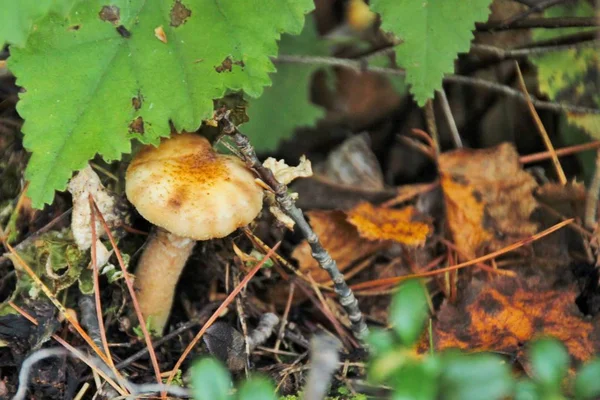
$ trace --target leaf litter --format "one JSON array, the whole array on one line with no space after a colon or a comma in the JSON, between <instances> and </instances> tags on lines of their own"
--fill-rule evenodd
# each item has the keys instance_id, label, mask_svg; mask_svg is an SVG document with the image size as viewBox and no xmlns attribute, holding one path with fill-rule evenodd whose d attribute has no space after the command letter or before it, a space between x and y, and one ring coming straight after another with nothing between
<instances>
[{"instance_id":1,"label":"leaf litter","mask_svg":"<svg viewBox=\"0 0 600 400\"><path fill-rule=\"evenodd\" d=\"M453 346L472 352L493 351L519 363L527 371L525 348L534 339L551 334L564 342L574 362L581 363L600 351L600 293L595 255L600 229L588 230L579 224L584 215L586 187L577 181L561 186L523 168L516 145L506 143L481 149L462 149L442 152L428 167L417 172L432 179L410 180L394 169L400 161L391 157L398 126L387 120L383 126L339 134L337 130L306 153L314 164L314 175L276 163L273 167L294 177L303 176L292 185L315 231L358 294L361 307L373 324L386 321L390 295L406 276L422 276L429 289L432 337L423 337L417 350L428 351L430 340L436 352ZM309 245L274 222L266 211L247 231L269 244L259 246L238 235L198 246L180 288L182 294L172 318L171 332L179 339L158 343L145 332L145 339L164 347L152 354L162 369L171 368L171 379L185 360L185 355L174 365L173 355L218 353L240 371L250 365L275 378L286 393L295 393L302 378L303 358L310 336L321 329L344 334L347 317L332 298L330 277L314 262ZM33 266L33 275L40 276L45 289L35 288L21 261L14 256L17 279L5 279L6 266L0 262L0 292L6 300L0 309L0 328L12 323L19 328L24 321L10 305L17 301L41 323L37 331L16 328L8 333L28 338L37 345L63 338L78 346L90 340L84 335L76 336L56 319L51 302L57 303L57 294L71 306L75 296L90 288L90 254L82 254L73 236L80 228L89 244L89 230L84 226L90 211L74 212L73 219L82 225L40 236L27 247L18 248L24 262ZM126 357L149 348L134 332L136 324L122 280L103 282L101 294L110 342L121 343L110 351L127 364L123 367L131 378L149 380L148 361L128 362ZM248 354L241 344L247 334L243 324L254 328L271 311L284 318L278 334L266 339L267 344ZM110 259L136 253L142 246L148 226L139 216L134 216L125 238L119 233L119 248ZM183 1L176 0L161 33L151 40L166 40L165 29L183 29L194 14ZM37 220L20 218L19 226L29 225L32 233L64 211L71 201L58 197L58 204L36 215ZM359 366L345 369L344 380L362 376L359 356L346 339L342 362ZM207 68L219 68L225 77L244 67L234 58L222 57ZM121 181L118 164L106 164L117 181L101 180L118 194ZM226 335L220 342L236 341L236 345L215 350L211 338L219 327ZM17 355L32 348L27 344L16 344L0 330L0 340L11 340L8 350ZM243 291L230 277L248 272L256 275ZM149 105L139 95L133 103L129 94L125 105L136 113ZM561 230L529 244L534 236L563 220ZM120 16L105 10L106 23L121 28ZM191 342L198 342L203 331L206 347L183 350ZM104 189L94 176L97 206ZM365 105L365 119L382 112ZM125 278L134 278L124 261L119 259ZM227 306L239 292L241 309ZM199 325L204 328L194 340L189 328ZM276 254L267 251L281 239L283 244ZM68 324L79 326L70 309ZM256 266L272 256L268 269ZM376 98L379 94L374 85L366 88ZM292 151L284 159L298 159L299 155ZM271 353L271 341L278 341L276 352ZM323 113L317 112L307 120L311 123ZM110 220L110 211L100 210L105 219ZM12 390L14 382L6 380L7 390ZM130 125L134 134L144 130ZM56 390L62 394L65 388L57 384ZM271 296L275 287L280 299ZM40 292L47 289L49 301Z\"/></svg>"}]
</instances>

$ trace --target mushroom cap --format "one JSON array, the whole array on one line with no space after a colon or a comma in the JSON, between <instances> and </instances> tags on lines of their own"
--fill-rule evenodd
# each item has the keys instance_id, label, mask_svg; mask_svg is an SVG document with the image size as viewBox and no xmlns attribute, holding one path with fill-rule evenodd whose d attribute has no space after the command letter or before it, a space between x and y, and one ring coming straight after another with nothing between
<instances>
[{"instance_id":1,"label":"mushroom cap","mask_svg":"<svg viewBox=\"0 0 600 400\"><path fill-rule=\"evenodd\" d=\"M158 147L146 146L136 155L127 169L126 178L126 196L144 218L174 234L198 240L205 240L227 236L238 228L246 225L256 218L262 207L263 191L256 183L253 173L237 157L217 154L207 139L201 136L189 133L183 133L163 140Z\"/></svg>"}]
</instances>

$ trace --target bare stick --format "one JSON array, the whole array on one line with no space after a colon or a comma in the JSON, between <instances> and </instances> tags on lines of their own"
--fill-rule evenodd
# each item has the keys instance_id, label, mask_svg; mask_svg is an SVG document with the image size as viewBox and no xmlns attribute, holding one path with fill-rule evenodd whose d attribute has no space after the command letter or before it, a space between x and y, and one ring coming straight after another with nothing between
<instances>
[{"instance_id":1,"label":"bare stick","mask_svg":"<svg viewBox=\"0 0 600 400\"><path fill-rule=\"evenodd\" d=\"M532 6L527 10L519 14L517 14L503 21L503 25L510 25L516 22L524 19L533 13L540 12L548 8L558 4L567 2L569 0L545 0L538 3Z\"/></svg>"},{"instance_id":2,"label":"bare stick","mask_svg":"<svg viewBox=\"0 0 600 400\"><path fill-rule=\"evenodd\" d=\"M597 208L598 200L600 192L600 148L597 152L595 168L594 174L588 190L586 198L585 211L585 215L584 220L586 228L594 230L597 223L596 213L597 215Z\"/></svg>"},{"instance_id":3,"label":"bare stick","mask_svg":"<svg viewBox=\"0 0 600 400\"><path fill-rule=\"evenodd\" d=\"M363 61L357 60L333 57L319 57L300 55L284 55L272 60L276 63L293 63L319 65L333 66L337 66L350 69L358 72L367 71L387 75L397 75L401 76L405 75L405 70L398 68L390 68L365 65ZM450 82L480 88L505 95L527 103L527 97L519 91L508 86L483 79L459 75L449 75L444 78L444 82ZM540 109L545 109L557 112L571 112L581 114L600 114L600 109L595 108L583 107L571 104L543 101L532 97L531 100L534 106Z\"/></svg>"},{"instance_id":4,"label":"bare stick","mask_svg":"<svg viewBox=\"0 0 600 400\"><path fill-rule=\"evenodd\" d=\"M599 23L595 17L556 17L552 18L531 18L518 21L508 25L503 21L482 23L476 23L476 31L499 31L519 29L541 28L550 29L554 29L576 27L596 27Z\"/></svg>"},{"instance_id":5,"label":"bare stick","mask_svg":"<svg viewBox=\"0 0 600 400\"><path fill-rule=\"evenodd\" d=\"M334 284L334 289L340 298L340 302L348 314L354 335L359 339L364 339L368 333L368 329L361 311L358 306L358 302L353 293L345 281L343 274L339 271L336 262L324 248L315 232L311 228L300 209L295 206L295 202L288 193L287 186L279 182L274 176L272 171L262 165L258 159L249 139L239 131L237 127L229 120L229 112L221 108L215 114L215 119L219 122L223 132L231 136L243 155L248 166L256 171L260 177L273 191L280 207L293 221L310 245L313 257L324 270L328 272Z\"/></svg>"},{"instance_id":6,"label":"bare stick","mask_svg":"<svg viewBox=\"0 0 600 400\"><path fill-rule=\"evenodd\" d=\"M446 94L443 88L438 91L441 106L445 116L448 123L449 129L456 148L462 148L463 146L462 140L459 133L453 116L451 110Z\"/></svg>"}]
</instances>

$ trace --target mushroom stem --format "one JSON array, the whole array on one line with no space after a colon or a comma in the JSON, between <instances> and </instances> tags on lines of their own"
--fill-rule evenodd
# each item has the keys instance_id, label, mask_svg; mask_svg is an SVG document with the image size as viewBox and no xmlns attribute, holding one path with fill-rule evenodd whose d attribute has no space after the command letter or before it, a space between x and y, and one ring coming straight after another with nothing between
<instances>
[{"instance_id":1,"label":"mushroom stem","mask_svg":"<svg viewBox=\"0 0 600 400\"><path fill-rule=\"evenodd\" d=\"M170 313L173 301L176 285L195 244L195 240L179 236L168 232L162 229L157 229L150 239L139 261L136 273L135 283L137 299L146 323L149 321L150 328L158 335L162 335Z\"/></svg>"}]
</instances>

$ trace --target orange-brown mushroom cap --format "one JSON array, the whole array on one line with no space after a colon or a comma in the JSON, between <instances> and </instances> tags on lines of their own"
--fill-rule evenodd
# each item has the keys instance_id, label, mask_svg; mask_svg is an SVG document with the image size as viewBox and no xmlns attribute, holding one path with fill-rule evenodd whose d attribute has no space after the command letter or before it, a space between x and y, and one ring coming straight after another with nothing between
<instances>
[{"instance_id":1,"label":"orange-brown mushroom cap","mask_svg":"<svg viewBox=\"0 0 600 400\"><path fill-rule=\"evenodd\" d=\"M205 240L227 236L236 229L246 225L256 218L262 207L263 191L255 182L253 174L238 158L219 154L214 151L206 138L190 133L183 133L163 140L158 147L146 146L136 156L128 168L126 175L126 196L144 218L174 234L198 240Z\"/></svg>"}]
</instances>

